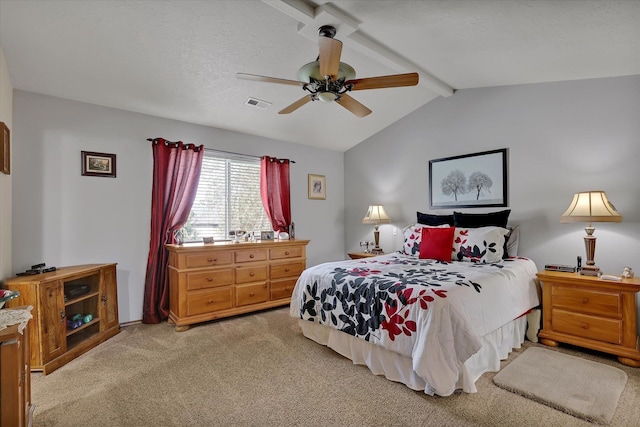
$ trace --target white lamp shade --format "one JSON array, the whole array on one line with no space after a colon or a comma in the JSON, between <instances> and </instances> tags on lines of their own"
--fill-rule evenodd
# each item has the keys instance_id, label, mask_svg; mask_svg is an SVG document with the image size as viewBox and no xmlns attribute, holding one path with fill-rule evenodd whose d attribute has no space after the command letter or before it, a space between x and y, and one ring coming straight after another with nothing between
<instances>
[{"instance_id":1,"label":"white lamp shade","mask_svg":"<svg viewBox=\"0 0 640 427\"><path fill-rule=\"evenodd\" d=\"M389 223L390 219L382 205L371 205L362 221L363 224L374 224Z\"/></svg>"},{"instance_id":2,"label":"white lamp shade","mask_svg":"<svg viewBox=\"0 0 640 427\"><path fill-rule=\"evenodd\" d=\"M560 222L621 222L623 218L608 199L604 191L588 191L575 194L569 208L560 216Z\"/></svg>"}]
</instances>

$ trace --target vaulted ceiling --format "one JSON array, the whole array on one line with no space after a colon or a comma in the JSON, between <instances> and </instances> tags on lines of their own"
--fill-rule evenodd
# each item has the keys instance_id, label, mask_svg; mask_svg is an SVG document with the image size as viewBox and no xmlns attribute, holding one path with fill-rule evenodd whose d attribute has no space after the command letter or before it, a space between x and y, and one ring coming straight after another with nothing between
<instances>
[{"instance_id":1,"label":"vaulted ceiling","mask_svg":"<svg viewBox=\"0 0 640 427\"><path fill-rule=\"evenodd\" d=\"M640 1L628 0L441 0L435 1L349 0L322 1L318 0L110 1L24 1L0 0L0 40L14 88L23 90L313 146L345 151L437 97L453 96L461 89L640 74ZM361 119L335 103L310 102L291 114L281 115L278 111L305 95L300 87L236 79L239 72L296 80L298 68L318 57L318 28L323 24L337 27L336 39L343 41L342 60L355 68L358 78L418 71L421 80L418 86L357 91L350 94L374 112ZM246 104L250 97L271 104L265 109Z\"/></svg>"}]
</instances>

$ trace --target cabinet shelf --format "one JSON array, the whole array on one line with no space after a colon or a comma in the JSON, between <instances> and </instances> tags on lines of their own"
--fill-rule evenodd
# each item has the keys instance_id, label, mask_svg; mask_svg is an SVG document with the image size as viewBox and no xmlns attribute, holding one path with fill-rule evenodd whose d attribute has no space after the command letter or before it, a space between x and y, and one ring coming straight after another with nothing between
<instances>
[{"instance_id":1,"label":"cabinet shelf","mask_svg":"<svg viewBox=\"0 0 640 427\"><path fill-rule=\"evenodd\" d=\"M86 323L79 327L74 329L67 329L66 334L67 338L68 337L74 334L81 332L92 325L100 322L100 318L95 318L90 321L90 322Z\"/></svg>"},{"instance_id":2,"label":"cabinet shelf","mask_svg":"<svg viewBox=\"0 0 640 427\"><path fill-rule=\"evenodd\" d=\"M75 304L91 298L94 297L99 296L99 292L95 291L97 292L92 292L73 299L65 301L65 306L67 307L71 306Z\"/></svg>"}]
</instances>

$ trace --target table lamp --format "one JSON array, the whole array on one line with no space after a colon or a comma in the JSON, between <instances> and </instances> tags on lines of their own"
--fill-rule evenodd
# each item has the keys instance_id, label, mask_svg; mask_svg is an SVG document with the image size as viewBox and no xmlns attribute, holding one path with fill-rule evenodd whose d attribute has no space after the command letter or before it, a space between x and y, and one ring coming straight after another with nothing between
<instances>
[{"instance_id":1,"label":"table lamp","mask_svg":"<svg viewBox=\"0 0 640 427\"><path fill-rule=\"evenodd\" d=\"M584 239L587 258L586 265L582 266L580 273L586 275L599 276L599 269L595 264L594 258L595 254L596 238L593 234L596 228L592 226L592 222L621 222L623 218L608 199L604 191L587 191L575 194L569 208L560 216L560 222L587 222L588 224L585 230L587 234Z\"/></svg>"},{"instance_id":2,"label":"table lamp","mask_svg":"<svg viewBox=\"0 0 640 427\"><path fill-rule=\"evenodd\" d=\"M375 246L372 250L373 253L379 254L383 253L382 249L379 246L379 224L384 223L389 223L390 219L384 209L383 205L370 205L365 216L362 220L362 224L374 224L374 236Z\"/></svg>"}]
</instances>

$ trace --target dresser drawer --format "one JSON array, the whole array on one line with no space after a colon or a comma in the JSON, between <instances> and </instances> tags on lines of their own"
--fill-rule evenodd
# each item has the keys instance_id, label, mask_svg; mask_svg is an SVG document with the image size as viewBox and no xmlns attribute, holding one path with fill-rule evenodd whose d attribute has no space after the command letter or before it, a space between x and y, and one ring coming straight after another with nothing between
<instances>
[{"instance_id":1,"label":"dresser drawer","mask_svg":"<svg viewBox=\"0 0 640 427\"><path fill-rule=\"evenodd\" d=\"M209 313L220 310L232 308L232 287L224 287L226 288L213 289L191 292L187 296L187 316Z\"/></svg>"},{"instance_id":2,"label":"dresser drawer","mask_svg":"<svg viewBox=\"0 0 640 427\"><path fill-rule=\"evenodd\" d=\"M293 290L298 279L287 279L289 280L273 281L271 283L271 299L274 300L287 298L291 297Z\"/></svg>"},{"instance_id":3,"label":"dresser drawer","mask_svg":"<svg viewBox=\"0 0 640 427\"><path fill-rule=\"evenodd\" d=\"M299 246L290 247L278 248L270 249L270 259L274 260L281 259L294 258L298 258L302 257L303 248Z\"/></svg>"},{"instance_id":4,"label":"dresser drawer","mask_svg":"<svg viewBox=\"0 0 640 427\"><path fill-rule=\"evenodd\" d=\"M574 288L567 288L560 286L554 286L552 289L552 295L551 300L553 308L562 308L583 313L594 314L612 318L621 318L622 314L621 310L622 304L620 293L614 293L603 291L578 289Z\"/></svg>"},{"instance_id":5,"label":"dresser drawer","mask_svg":"<svg viewBox=\"0 0 640 427\"><path fill-rule=\"evenodd\" d=\"M267 280L267 265L258 265L256 266L248 266L236 267L236 283L244 283L255 282L259 281L263 282Z\"/></svg>"},{"instance_id":6,"label":"dresser drawer","mask_svg":"<svg viewBox=\"0 0 640 427\"><path fill-rule=\"evenodd\" d=\"M241 306L253 304L267 301L269 298L269 289L266 283L261 284L245 285L240 285L236 286L236 306Z\"/></svg>"},{"instance_id":7,"label":"dresser drawer","mask_svg":"<svg viewBox=\"0 0 640 427\"><path fill-rule=\"evenodd\" d=\"M252 262L259 261L265 261L267 258L267 250L263 249L254 249L252 250L243 250L234 252L235 260L236 263Z\"/></svg>"},{"instance_id":8,"label":"dresser drawer","mask_svg":"<svg viewBox=\"0 0 640 427\"><path fill-rule=\"evenodd\" d=\"M554 308L552 311L552 329L555 331L593 340L601 341L616 344L621 344L622 340L622 320L613 319L594 316L577 313Z\"/></svg>"},{"instance_id":9,"label":"dresser drawer","mask_svg":"<svg viewBox=\"0 0 640 427\"><path fill-rule=\"evenodd\" d=\"M201 252L197 253L185 254L181 260L184 261L184 265L179 265L178 268L193 268L231 264L232 260L231 253L227 252ZM179 261L179 264L183 263Z\"/></svg>"},{"instance_id":10,"label":"dresser drawer","mask_svg":"<svg viewBox=\"0 0 640 427\"><path fill-rule=\"evenodd\" d=\"M195 273L186 273L187 290L195 290L214 287L231 285L233 282L233 271L230 267L229 269L219 269Z\"/></svg>"},{"instance_id":11,"label":"dresser drawer","mask_svg":"<svg viewBox=\"0 0 640 427\"><path fill-rule=\"evenodd\" d=\"M304 271L305 267L305 261L297 261L299 262L294 262L278 264L272 264L270 267L270 279L276 279L292 277L297 277Z\"/></svg>"}]
</instances>

